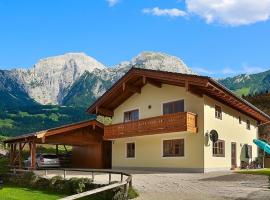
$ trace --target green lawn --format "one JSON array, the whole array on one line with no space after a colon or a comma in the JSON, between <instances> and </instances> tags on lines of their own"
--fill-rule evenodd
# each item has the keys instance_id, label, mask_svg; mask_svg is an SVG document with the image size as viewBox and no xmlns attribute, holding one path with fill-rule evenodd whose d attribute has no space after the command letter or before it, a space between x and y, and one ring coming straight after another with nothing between
<instances>
[{"instance_id":1,"label":"green lawn","mask_svg":"<svg viewBox=\"0 0 270 200\"><path fill-rule=\"evenodd\" d=\"M20 187L7 186L2 189L0 189L0 194L1 200L30 200L28 199L35 200L55 200L64 197L64 195L57 194L55 193L42 191L31 189Z\"/></svg>"},{"instance_id":2,"label":"green lawn","mask_svg":"<svg viewBox=\"0 0 270 200\"><path fill-rule=\"evenodd\" d=\"M267 168L263 169L256 169L242 170L237 171L237 173L249 174L260 175L266 175L270 176L270 168Z\"/></svg>"}]
</instances>

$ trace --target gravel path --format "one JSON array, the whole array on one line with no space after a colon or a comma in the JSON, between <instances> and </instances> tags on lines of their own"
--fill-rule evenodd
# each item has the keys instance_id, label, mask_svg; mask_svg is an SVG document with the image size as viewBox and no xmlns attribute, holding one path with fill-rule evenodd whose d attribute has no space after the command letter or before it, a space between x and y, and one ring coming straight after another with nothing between
<instances>
[{"instance_id":1,"label":"gravel path","mask_svg":"<svg viewBox=\"0 0 270 200\"><path fill-rule=\"evenodd\" d=\"M133 175L133 185L135 189L137 189L140 195L136 200L210 200L225 200L229 199L242 200L270 200L270 191L268 188L268 180L267 176L239 174L231 172L223 172L199 173L171 173L134 171L125 171ZM95 183L108 183L108 175L100 174L95 176ZM68 172L67 177L87 177L91 178L88 173ZM112 175L112 181L120 181L120 175ZM55 175L55 173L48 175L51 176Z\"/></svg>"}]
</instances>

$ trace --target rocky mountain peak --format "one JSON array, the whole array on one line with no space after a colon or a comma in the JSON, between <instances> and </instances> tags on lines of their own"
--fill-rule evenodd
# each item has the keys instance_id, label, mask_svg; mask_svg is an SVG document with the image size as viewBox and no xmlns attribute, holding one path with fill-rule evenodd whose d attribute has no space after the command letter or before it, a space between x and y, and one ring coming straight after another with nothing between
<instances>
[{"instance_id":1,"label":"rocky mountain peak","mask_svg":"<svg viewBox=\"0 0 270 200\"><path fill-rule=\"evenodd\" d=\"M133 66L140 68L150 69L180 73L195 74L191 69L187 67L183 61L177 57L169 55L165 53L160 52L144 51L137 56L132 59L131 64Z\"/></svg>"}]
</instances>

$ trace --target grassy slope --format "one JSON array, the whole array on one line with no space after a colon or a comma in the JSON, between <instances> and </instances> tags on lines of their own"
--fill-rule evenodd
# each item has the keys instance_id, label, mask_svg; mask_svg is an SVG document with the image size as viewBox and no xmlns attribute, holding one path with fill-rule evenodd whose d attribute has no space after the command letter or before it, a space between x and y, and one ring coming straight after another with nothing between
<instances>
[{"instance_id":1,"label":"grassy slope","mask_svg":"<svg viewBox=\"0 0 270 200\"><path fill-rule=\"evenodd\" d=\"M0 135L14 136L38 131L52 128L89 119L94 117L86 113L84 108L72 107L49 106L45 106L37 105L39 106L25 107L17 108L5 110L0 110Z\"/></svg>"}]
</instances>

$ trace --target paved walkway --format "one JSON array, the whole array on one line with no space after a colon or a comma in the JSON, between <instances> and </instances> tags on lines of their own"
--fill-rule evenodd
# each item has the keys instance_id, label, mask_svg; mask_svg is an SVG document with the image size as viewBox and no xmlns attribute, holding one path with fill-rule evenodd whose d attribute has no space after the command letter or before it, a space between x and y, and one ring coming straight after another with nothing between
<instances>
[{"instance_id":1,"label":"paved walkway","mask_svg":"<svg viewBox=\"0 0 270 200\"><path fill-rule=\"evenodd\" d=\"M238 174L230 172L226 172L196 173L161 173L137 171L126 171L133 175L133 185L138 191L141 196L135 200L225 200L229 199L240 200L270 200L270 191L268 188L268 176ZM95 183L108 183L108 175L101 174L99 175L95 175ZM67 177L91 177L89 173L73 172L68 172ZM112 181L120 181L120 175L112 175ZM56 174L54 173L48 176L52 176Z\"/></svg>"},{"instance_id":2,"label":"paved walkway","mask_svg":"<svg viewBox=\"0 0 270 200\"><path fill-rule=\"evenodd\" d=\"M139 200L206 200L219 200L232 199L243 200L245 199L270 200L270 191L268 188L268 179L264 176L246 175L227 172L216 172L214 173L197 174L179 173L165 173L149 174L135 173L133 176L134 186L139 191L140 195Z\"/></svg>"}]
</instances>

